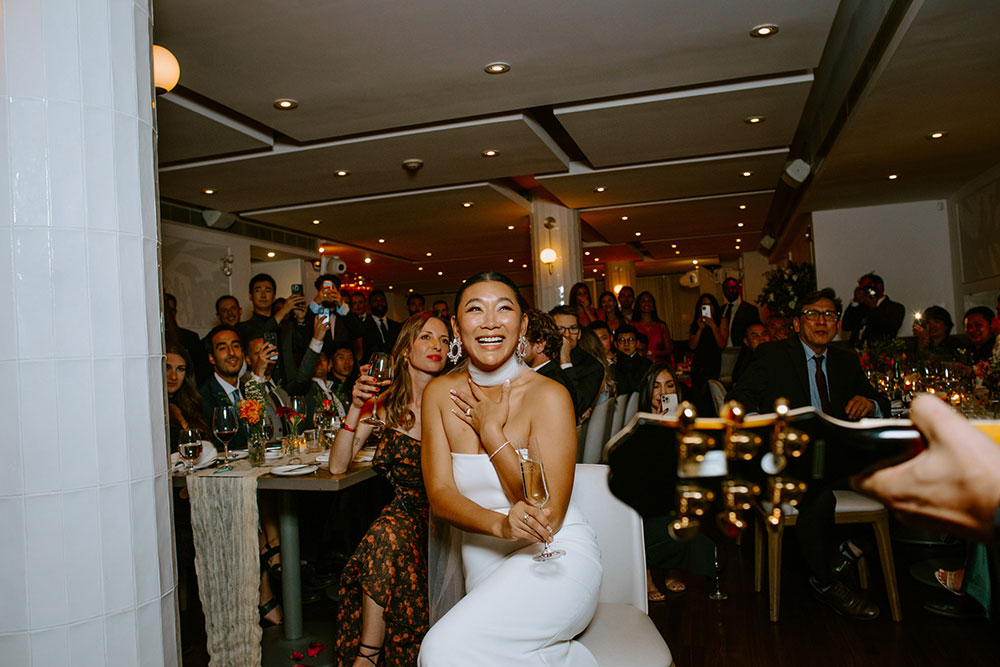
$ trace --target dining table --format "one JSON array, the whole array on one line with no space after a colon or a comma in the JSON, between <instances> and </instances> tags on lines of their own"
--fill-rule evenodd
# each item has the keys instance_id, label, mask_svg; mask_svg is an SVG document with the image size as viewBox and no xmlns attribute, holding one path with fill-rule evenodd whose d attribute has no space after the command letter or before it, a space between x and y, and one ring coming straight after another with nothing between
<instances>
[{"instance_id":1,"label":"dining table","mask_svg":"<svg viewBox=\"0 0 1000 667\"><path fill-rule=\"evenodd\" d=\"M354 461L345 473L337 474L330 473L325 462L315 462L318 452L272 458L259 467L252 467L245 458L227 463L219 462L189 474L175 469L172 475L172 484L177 487L200 485L209 490L234 481L248 486L255 481L255 489L279 492L278 512L280 540L283 623L264 630L260 653L260 664L266 667L273 665L287 666L299 662L316 667L336 664L335 648L332 644L332 622L304 623L302 608L299 521L295 494L304 491L340 492L377 476L370 461ZM227 636L214 642L208 637L208 648L211 655L214 645L222 657L218 661L213 654L212 665L238 664L244 667L255 658L228 645L235 638L251 636L226 631ZM206 616L206 634L210 634L213 622L209 615L216 606L206 603L206 598L218 594L225 595L228 576L216 584L203 581L199 570L199 587ZM307 659L288 662L294 652L305 653L309 646L327 645L322 652ZM238 503L238 494L227 490L212 496L212 504ZM203 505L199 510L192 501L192 524L198 512L226 515L219 507ZM201 563L210 565L223 554L206 553ZM282 475L273 473L274 469L288 470L290 464L307 466ZM203 549L214 552L218 549L202 539ZM197 563L199 542L196 535L195 546Z\"/></svg>"}]
</instances>

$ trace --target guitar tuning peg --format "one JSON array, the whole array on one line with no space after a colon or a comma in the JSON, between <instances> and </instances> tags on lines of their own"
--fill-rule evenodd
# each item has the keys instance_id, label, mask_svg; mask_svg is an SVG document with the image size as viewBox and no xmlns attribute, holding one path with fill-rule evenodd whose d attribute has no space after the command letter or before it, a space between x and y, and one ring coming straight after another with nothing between
<instances>
[{"instance_id":1,"label":"guitar tuning peg","mask_svg":"<svg viewBox=\"0 0 1000 667\"><path fill-rule=\"evenodd\" d=\"M710 504L714 499L714 494L709 490L696 485L686 484L677 486L677 517L668 528L671 535L675 540L682 541L690 540L697 534L700 524L699 518L705 514Z\"/></svg>"},{"instance_id":2,"label":"guitar tuning peg","mask_svg":"<svg viewBox=\"0 0 1000 667\"><path fill-rule=\"evenodd\" d=\"M774 477L769 480L768 499L773 508L766 519L769 524L776 526L780 523L783 513L782 505L786 504L793 507L798 505L807 489L807 485L803 482L779 477Z\"/></svg>"},{"instance_id":3,"label":"guitar tuning peg","mask_svg":"<svg viewBox=\"0 0 1000 667\"><path fill-rule=\"evenodd\" d=\"M747 527L747 523L743 516L743 512L732 510L727 510L718 514L716 520L720 531L728 537L734 538L740 535Z\"/></svg>"},{"instance_id":4,"label":"guitar tuning peg","mask_svg":"<svg viewBox=\"0 0 1000 667\"><path fill-rule=\"evenodd\" d=\"M760 493L760 487L754 484L739 480L726 480L722 485L721 491L723 504L725 509L717 517L717 522L721 531L731 537L735 537L746 528L747 523L744 517L744 512L752 508L754 500Z\"/></svg>"},{"instance_id":5,"label":"guitar tuning peg","mask_svg":"<svg viewBox=\"0 0 1000 667\"><path fill-rule=\"evenodd\" d=\"M775 402L775 409L776 417L771 445L775 468L779 471L785 468L786 456L798 458L803 455L810 441L809 435L788 425L787 419L790 408L787 399L781 398Z\"/></svg>"},{"instance_id":6,"label":"guitar tuning peg","mask_svg":"<svg viewBox=\"0 0 1000 667\"><path fill-rule=\"evenodd\" d=\"M741 404L735 401L731 401L723 407L723 414L727 424L725 440L725 449L727 458L731 460L738 459L748 461L753 459L762 443L761 437L752 432L739 429L745 417L745 410Z\"/></svg>"},{"instance_id":7,"label":"guitar tuning peg","mask_svg":"<svg viewBox=\"0 0 1000 667\"><path fill-rule=\"evenodd\" d=\"M679 468L693 461L699 463L704 460L705 454L715 446L714 438L693 430L697 417L696 408L690 402L682 402L678 407L678 418L680 425L680 435L678 439L678 450Z\"/></svg>"}]
</instances>

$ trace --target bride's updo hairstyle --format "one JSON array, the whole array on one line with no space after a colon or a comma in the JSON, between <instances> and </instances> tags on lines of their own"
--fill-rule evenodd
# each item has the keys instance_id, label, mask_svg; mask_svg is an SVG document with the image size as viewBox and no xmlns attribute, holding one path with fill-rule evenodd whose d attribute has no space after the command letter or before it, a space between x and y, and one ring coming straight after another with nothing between
<instances>
[{"instance_id":1,"label":"bride's updo hairstyle","mask_svg":"<svg viewBox=\"0 0 1000 667\"><path fill-rule=\"evenodd\" d=\"M528 310L528 304L524 299L515 283L507 276L499 272L489 271L482 271L468 278L463 284L456 294L454 305L454 310L456 321L459 319L461 313L459 308L464 292L473 285L484 282L496 282L501 283L513 291L521 316Z\"/></svg>"}]
</instances>

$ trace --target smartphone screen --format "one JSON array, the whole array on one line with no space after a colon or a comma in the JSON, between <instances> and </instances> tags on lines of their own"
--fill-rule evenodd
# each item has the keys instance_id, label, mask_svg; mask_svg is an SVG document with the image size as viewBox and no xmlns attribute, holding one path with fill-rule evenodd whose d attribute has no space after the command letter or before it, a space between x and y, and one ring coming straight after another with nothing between
<instances>
[{"instance_id":1,"label":"smartphone screen","mask_svg":"<svg viewBox=\"0 0 1000 667\"><path fill-rule=\"evenodd\" d=\"M701 306L701 316L712 318L712 311L711 306L706 304Z\"/></svg>"},{"instance_id":2,"label":"smartphone screen","mask_svg":"<svg viewBox=\"0 0 1000 667\"><path fill-rule=\"evenodd\" d=\"M333 289L333 282L331 281L324 281L323 284L323 289L325 290L329 289Z\"/></svg>"},{"instance_id":3,"label":"smartphone screen","mask_svg":"<svg viewBox=\"0 0 1000 667\"><path fill-rule=\"evenodd\" d=\"M277 348L278 344L277 339L277 334L273 332L265 333L264 332L263 337L265 344L271 344L275 348L270 357L269 357L271 361L276 361L278 358L278 353Z\"/></svg>"},{"instance_id":4,"label":"smartphone screen","mask_svg":"<svg viewBox=\"0 0 1000 667\"><path fill-rule=\"evenodd\" d=\"M302 296L304 293L302 284L291 284L291 294L295 295Z\"/></svg>"}]
</instances>

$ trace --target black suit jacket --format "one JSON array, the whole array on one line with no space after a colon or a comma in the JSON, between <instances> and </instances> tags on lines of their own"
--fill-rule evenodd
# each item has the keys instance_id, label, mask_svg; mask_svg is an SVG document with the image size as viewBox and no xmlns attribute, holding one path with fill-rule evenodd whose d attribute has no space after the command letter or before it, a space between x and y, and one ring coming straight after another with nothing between
<instances>
[{"instance_id":1,"label":"black suit jacket","mask_svg":"<svg viewBox=\"0 0 1000 667\"><path fill-rule=\"evenodd\" d=\"M741 299L739 307L736 310L735 314L731 314L729 322L729 327L731 339L734 347L741 347L748 327L753 324L761 324L758 307Z\"/></svg>"},{"instance_id":2,"label":"black suit jacket","mask_svg":"<svg viewBox=\"0 0 1000 667\"><path fill-rule=\"evenodd\" d=\"M574 404L578 417L593 405L599 394L604 380L604 366L588 354L578 348L573 350L571 357L573 365L563 370L573 384L578 403Z\"/></svg>"},{"instance_id":3,"label":"black suit jacket","mask_svg":"<svg viewBox=\"0 0 1000 667\"><path fill-rule=\"evenodd\" d=\"M862 305L850 305L845 311L843 317L843 327L851 332L850 341L851 345L857 348L868 343L896 338L905 316L905 309L902 304L892 301L887 296L876 308L870 310Z\"/></svg>"},{"instance_id":4,"label":"black suit jacket","mask_svg":"<svg viewBox=\"0 0 1000 667\"><path fill-rule=\"evenodd\" d=\"M583 410L579 408L575 388L567 373L561 367L558 360L550 360L540 368L536 370L539 374L554 380L563 385L569 393L573 403L575 415L577 419L582 414Z\"/></svg>"},{"instance_id":5,"label":"black suit jacket","mask_svg":"<svg viewBox=\"0 0 1000 667\"><path fill-rule=\"evenodd\" d=\"M785 397L793 408L810 406L809 378L810 366L800 340L797 336L786 340L761 344L757 349L752 362L729 393L726 399L739 401L750 412L773 413L775 400ZM827 348L825 367L829 388L832 412L831 416L847 420L845 408L850 399L858 394L877 402L884 416L890 415L890 404L887 398L876 390L868 380L861 368L858 356L852 351L832 346Z\"/></svg>"},{"instance_id":6,"label":"black suit jacket","mask_svg":"<svg viewBox=\"0 0 1000 667\"><path fill-rule=\"evenodd\" d=\"M224 405L233 405L232 401L215 377L214 374L198 389L203 399L205 411L205 421L211 430L213 426L213 413L215 408ZM230 449L245 449L247 445L247 436L241 421L237 434L229 444ZM209 434L214 445L221 451L222 443L215 437L214 432Z\"/></svg>"},{"instance_id":7,"label":"black suit jacket","mask_svg":"<svg viewBox=\"0 0 1000 667\"><path fill-rule=\"evenodd\" d=\"M384 342L373 316L369 313L362 322L363 332L363 358L360 363L367 363L373 353L378 352L391 353L393 347L402 328L402 324L385 317L387 332Z\"/></svg>"},{"instance_id":8,"label":"black suit jacket","mask_svg":"<svg viewBox=\"0 0 1000 667\"><path fill-rule=\"evenodd\" d=\"M618 395L625 395L641 391L641 380L652 364L649 359L639 354L635 354L629 357L617 352L617 360L615 364L616 391Z\"/></svg>"}]
</instances>

